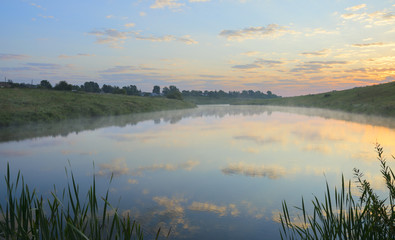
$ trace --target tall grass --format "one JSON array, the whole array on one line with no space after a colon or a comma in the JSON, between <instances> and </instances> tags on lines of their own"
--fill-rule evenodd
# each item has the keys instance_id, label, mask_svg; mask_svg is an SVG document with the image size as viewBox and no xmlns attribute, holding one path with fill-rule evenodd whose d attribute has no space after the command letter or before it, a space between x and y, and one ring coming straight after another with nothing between
<instances>
[{"instance_id":1,"label":"tall grass","mask_svg":"<svg viewBox=\"0 0 395 240\"><path fill-rule=\"evenodd\" d=\"M373 191L369 182L363 178L363 174L359 170L354 168L354 175L355 181L361 194L361 197L354 197L351 190L351 181L346 185L343 176L341 190L335 188L334 195L332 195L327 182L324 201L320 201L316 196L312 202L313 206L313 215L308 215L303 198L301 207L295 207L301 214L294 218L290 216L288 206L284 200L283 205L282 214L280 214L280 219L282 227L280 230L281 239L385 239L395 239L395 175L391 168L387 166L385 158L383 156L383 148L377 143L375 148L377 152L381 167L381 173L385 181L388 192L388 198L382 199Z\"/></svg>"},{"instance_id":2,"label":"tall grass","mask_svg":"<svg viewBox=\"0 0 395 240\"><path fill-rule=\"evenodd\" d=\"M7 163L7 172L5 177L6 193L6 206L0 205L0 239L85 239L143 239L143 234L142 229L139 224L132 220L129 215L123 217L119 215L118 209L113 207L108 201L109 190L107 190L105 197L101 197L101 202L96 195L96 185L95 176L86 196L82 199L83 195L80 194L79 186L75 181L73 173L70 174L71 178L68 183L59 196L55 187L51 194L52 198L44 200L43 197L38 195L35 189L31 190L24 180L19 171L14 181L11 177L9 165ZM157 240L159 236L160 228L155 236Z\"/></svg>"}]
</instances>

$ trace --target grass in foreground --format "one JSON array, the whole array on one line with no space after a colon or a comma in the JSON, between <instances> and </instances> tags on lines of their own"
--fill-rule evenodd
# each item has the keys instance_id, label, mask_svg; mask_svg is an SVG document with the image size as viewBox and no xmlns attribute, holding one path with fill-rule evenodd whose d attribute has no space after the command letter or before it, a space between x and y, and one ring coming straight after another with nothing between
<instances>
[{"instance_id":1,"label":"grass in foreground","mask_svg":"<svg viewBox=\"0 0 395 240\"><path fill-rule=\"evenodd\" d=\"M385 180L389 195L387 199L380 199L378 195L374 193L369 182L363 179L363 175L358 169L354 169L355 180L362 195L357 200L353 197L351 191L351 182L348 183L348 187L345 186L344 179L342 177L342 186L340 192L336 188L332 196L327 183L326 187L325 200L321 202L316 196L312 202L314 209L312 215L309 215L306 210L303 198L301 207L294 207L302 213L297 218L296 222L291 221L287 204L283 201L283 212L280 216L282 227L280 234L282 239L346 239L350 240L369 239L395 239L395 175L391 168L386 165L386 161L383 155L383 148L378 144L376 144L376 149L381 166L381 172Z\"/></svg>"},{"instance_id":2,"label":"grass in foreground","mask_svg":"<svg viewBox=\"0 0 395 240\"><path fill-rule=\"evenodd\" d=\"M192 108L196 106L189 102L161 97L144 97L110 94L103 94L78 92L55 91L39 89L20 89L0 88L0 126L20 125L31 122L47 122L84 117L94 117L101 116L120 115L134 113L178 109Z\"/></svg>"},{"instance_id":3,"label":"grass in foreground","mask_svg":"<svg viewBox=\"0 0 395 240\"><path fill-rule=\"evenodd\" d=\"M29 189L19 171L15 181L11 179L9 166L7 164L7 174L5 177L7 202L5 206L0 205L0 239L77 239L143 239L143 234L140 225L133 221L129 215L123 217L118 214L118 209L112 207L108 201L108 189L105 197L102 197L100 202L96 195L95 176L86 197L83 200L79 191L79 187L74 178L73 173L71 173L71 180L60 197L55 188L51 193L52 199L43 200L43 196L38 196L35 190ZM155 236L157 240L159 236L160 228Z\"/></svg>"},{"instance_id":4,"label":"grass in foreground","mask_svg":"<svg viewBox=\"0 0 395 240\"><path fill-rule=\"evenodd\" d=\"M373 115L379 115L387 117L395 117L395 82L389 82L391 83L380 84L372 86L363 87L359 87L347 90L330 92L318 94L293 97L278 98L263 100L257 100L245 101L237 104L260 105L292 106L297 107L311 107L328 109L346 111L344 112L359 113Z\"/></svg>"}]
</instances>

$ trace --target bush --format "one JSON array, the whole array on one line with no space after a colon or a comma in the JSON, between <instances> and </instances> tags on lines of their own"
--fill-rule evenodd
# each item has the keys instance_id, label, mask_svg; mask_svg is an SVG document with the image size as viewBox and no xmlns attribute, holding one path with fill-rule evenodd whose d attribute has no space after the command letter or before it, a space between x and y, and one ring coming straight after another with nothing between
<instances>
[{"instance_id":1,"label":"bush","mask_svg":"<svg viewBox=\"0 0 395 240\"><path fill-rule=\"evenodd\" d=\"M389 195L387 199L380 199L378 195L374 193L369 182L363 179L363 175L359 170L354 168L354 176L359 189L361 193L359 200L352 196L351 189L351 182L348 183L348 188L345 187L344 180L342 176L342 186L339 192L336 188L332 197L327 183L326 186L325 201L320 202L316 196L312 203L314 208L312 216L307 214L303 198L301 207L294 207L301 212L302 216L297 217L297 222L291 220L286 202L283 202L283 210L280 219L282 226L280 230L280 235L282 239L395 239L395 207L394 203L395 197L395 176L391 168L386 165L386 161L383 155L383 148L377 143L375 148L381 165L381 172L385 180Z\"/></svg>"}]
</instances>

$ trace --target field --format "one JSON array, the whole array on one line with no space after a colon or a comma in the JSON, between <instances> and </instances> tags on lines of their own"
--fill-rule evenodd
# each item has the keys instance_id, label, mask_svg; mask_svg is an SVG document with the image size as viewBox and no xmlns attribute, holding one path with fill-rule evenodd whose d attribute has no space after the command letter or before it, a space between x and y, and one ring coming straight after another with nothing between
<instances>
[{"instance_id":1,"label":"field","mask_svg":"<svg viewBox=\"0 0 395 240\"><path fill-rule=\"evenodd\" d=\"M339 91L334 91L325 93L310 95L262 100L254 100L244 101L237 104L260 105L294 106L299 107L311 107L338 110L354 113L359 113L371 115L378 115L388 117L395 117L395 82L388 83L364 87L359 87L347 90Z\"/></svg>"},{"instance_id":2,"label":"field","mask_svg":"<svg viewBox=\"0 0 395 240\"><path fill-rule=\"evenodd\" d=\"M0 90L0 126L4 126L19 125L31 122L48 122L83 117L94 117L101 116L120 115L133 113L154 111L189 108L195 107L195 105L188 102L160 97L143 97L122 95L110 94L99 94L79 92L53 91L55 90L4 88Z\"/></svg>"}]
</instances>

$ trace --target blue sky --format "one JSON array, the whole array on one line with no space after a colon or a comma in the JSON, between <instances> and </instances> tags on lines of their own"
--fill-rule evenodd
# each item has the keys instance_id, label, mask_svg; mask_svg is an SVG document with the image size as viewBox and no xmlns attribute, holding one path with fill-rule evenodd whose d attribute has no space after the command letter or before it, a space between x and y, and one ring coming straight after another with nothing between
<instances>
[{"instance_id":1,"label":"blue sky","mask_svg":"<svg viewBox=\"0 0 395 240\"><path fill-rule=\"evenodd\" d=\"M82 84L87 81L122 86L134 84L144 91L151 91L154 85L164 86L175 85L184 90L251 90L270 91L283 96L289 96L343 89L386 82L395 81L395 0L366 1L348 0L276 0L110 0L98 1L2 0L0 4L2 11L0 18L0 78L6 77L16 82L38 82L47 78L53 85L63 79L72 84Z\"/></svg>"}]
</instances>

